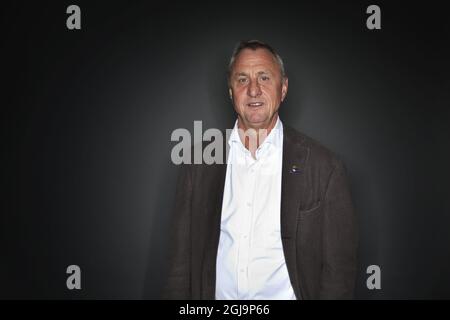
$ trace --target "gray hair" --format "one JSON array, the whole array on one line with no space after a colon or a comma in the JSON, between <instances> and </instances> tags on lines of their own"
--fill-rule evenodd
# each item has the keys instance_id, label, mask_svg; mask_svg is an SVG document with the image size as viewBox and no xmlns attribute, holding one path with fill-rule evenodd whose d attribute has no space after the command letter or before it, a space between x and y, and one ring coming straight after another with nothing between
<instances>
[{"instance_id":1,"label":"gray hair","mask_svg":"<svg viewBox=\"0 0 450 320\"><path fill-rule=\"evenodd\" d=\"M279 54L273 49L273 47L268 44L258 40L249 40L245 41L240 41L236 46L232 54L228 67L228 81L231 77L232 68L233 69L236 58L241 51L245 49L257 50L258 49L265 49L269 51L274 57L276 61L280 68L281 75L282 79L286 77L284 65L283 61Z\"/></svg>"}]
</instances>

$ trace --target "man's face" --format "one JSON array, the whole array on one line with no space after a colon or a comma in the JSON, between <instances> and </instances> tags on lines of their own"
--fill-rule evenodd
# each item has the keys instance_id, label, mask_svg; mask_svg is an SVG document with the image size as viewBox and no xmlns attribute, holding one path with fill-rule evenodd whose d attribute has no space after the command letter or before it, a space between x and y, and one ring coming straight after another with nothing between
<instances>
[{"instance_id":1,"label":"man's face","mask_svg":"<svg viewBox=\"0 0 450 320\"><path fill-rule=\"evenodd\" d=\"M230 92L240 123L245 129L252 128L257 129L273 127L280 104L286 96L288 84L287 78L282 79L280 68L274 57L268 50L264 49L250 50L252 49L243 49L236 58L230 77Z\"/></svg>"}]
</instances>

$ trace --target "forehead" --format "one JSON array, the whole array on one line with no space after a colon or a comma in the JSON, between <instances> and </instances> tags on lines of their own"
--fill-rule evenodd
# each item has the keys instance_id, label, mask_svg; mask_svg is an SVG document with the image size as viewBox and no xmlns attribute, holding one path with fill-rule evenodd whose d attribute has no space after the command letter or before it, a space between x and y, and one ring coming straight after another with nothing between
<instances>
[{"instance_id":1,"label":"forehead","mask_svg":"<svg viewBox=\"0 0 450 320\"><path fill-rule=\"evenodd\" d=\"M258 49L254 50L250 49L243 49L238 55L235 60L234 67L234 71L236 72L243 69L253 68L258 67L256 68L267 69L271 71L274 71L279 69L278 63L273 55L269 50L265 49Z\"/></svg>"}]
</instances>

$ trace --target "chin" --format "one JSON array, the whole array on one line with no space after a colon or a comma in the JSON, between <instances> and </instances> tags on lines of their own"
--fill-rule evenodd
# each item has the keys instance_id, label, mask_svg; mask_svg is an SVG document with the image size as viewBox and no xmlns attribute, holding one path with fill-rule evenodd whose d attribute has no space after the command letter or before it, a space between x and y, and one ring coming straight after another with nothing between
<instances>
[{"instance_id":1,"label":"chin","mask_svg":"<svg viewBox=\"0 0 450 320\"><path fill-rule=\"evenodd\" d=\"M259 121L259 119L251 119L251 121L247 121L250 127L257 128L264 128L268 126L269 122L268 123L267 119Z\"/></svg>"}]
</instances>

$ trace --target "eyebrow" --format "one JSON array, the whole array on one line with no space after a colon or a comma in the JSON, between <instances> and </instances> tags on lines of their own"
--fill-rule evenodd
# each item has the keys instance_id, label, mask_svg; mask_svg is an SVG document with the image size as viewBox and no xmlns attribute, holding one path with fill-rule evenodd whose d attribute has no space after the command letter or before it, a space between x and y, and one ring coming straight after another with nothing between
<instances>
[{"instance_id":1,"label":"eyebrow","mask_svg":"<svg viewBox=\"0 0 450 320\"><path fill-rule=\"evenodd\" d=\"M260 71L256 73L258 74L257 75L267 74L271 75L272 73L269 71ZM236 77L243 76L247 76L249 75L243 72L238 72L240 73L236 73L235 76Z\"/></svg>"}]
</instances>

